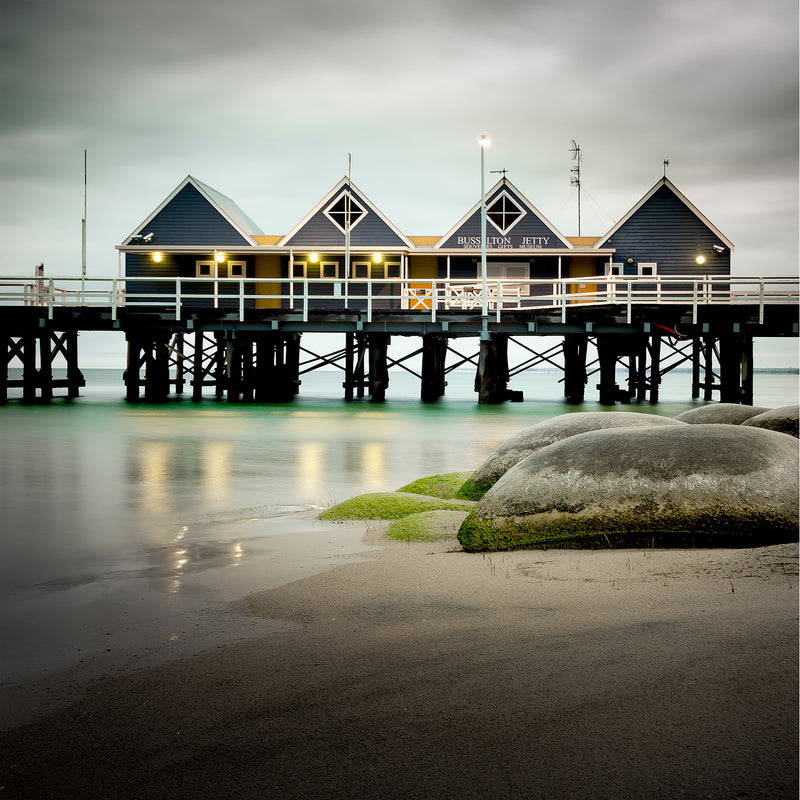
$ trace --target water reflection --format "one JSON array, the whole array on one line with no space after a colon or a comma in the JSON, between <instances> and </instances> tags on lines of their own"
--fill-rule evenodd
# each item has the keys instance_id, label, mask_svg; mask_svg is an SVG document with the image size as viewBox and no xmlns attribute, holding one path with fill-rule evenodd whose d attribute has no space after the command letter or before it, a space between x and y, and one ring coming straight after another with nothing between
<instances>
[{"instance_id":1,"label":"water reflection","mask_svg":"<svg viewBox=\"0 0 800 800\"><path fill-rule=\"evenodd\" d=\"M310 495L315 495L321 491L324 478L324 469L325 447L321 442L307 442L299 442L297 453L297 473L303 491Z\"/></svg>"},{"instance_id":2,"label":"water reflection","mask_svg":"<svg viewBox=\"0 0 800 800\"><path fill-rule=\"evenodd\" d=\"M225 503L229 496L229 484L231 475L232 445L228 442L218 441L202 442L201 458L200 462L203 473L203 484L207 497L215 503Z\"/></svg>"}]
</instances>

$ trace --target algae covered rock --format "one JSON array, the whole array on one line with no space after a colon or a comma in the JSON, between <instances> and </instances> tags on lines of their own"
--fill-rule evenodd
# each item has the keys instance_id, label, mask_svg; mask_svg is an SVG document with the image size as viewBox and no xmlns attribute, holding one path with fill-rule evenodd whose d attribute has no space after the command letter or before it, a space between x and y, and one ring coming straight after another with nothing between
<instances>
[{"instance_id":1,"label":"algae covered rock","mask_svg":"<svg viewBox=\"0 0 800 800\"><path fill-rule=\"evenodd\" d=\"M479 499L503 475L513 466L537 450L570 437L590 431L601 429L652 426L668 426L679 427L686 424L673 418L651 414L628 412L580 412L557 416L527 428L503 442L483 463L463 485L457 496L466 499Z\"/></svg>"},{"instance_id":2,"label":"algae covered rock","mask_svg":"<svg viewBox=\"0 0 800 800\"><path fill-rule=\"evenodd\" d=\"M688 410L676 416L675 419L691 424L727 424L738 425L755 416L771 410L765 407L727 403L715 403Z\"/></svg>"},{"instance_id":3,"label":"algae covered rock","mask_svg":"<svg viewBox=\"0 0 800 800\"><path fill-rule=\"evenodd\" d=\"M799 407L795 405L781 407L769 410L752 417L742 423L743 425L772 430L792 435L799 438L798 425L798 413Z\"/></svg>"},{"instance_id":4,"label":"algae covered rock","mask_svg":"<svg viewBox=\"0 0 800 800\"><path fill-rule=\"evenodd\" d=\"M727 425L677 425L597 430L576 435L537 450L508 471L474 508L459 530L459 540L466 551L534 547L757 545L796 541L798 518L798 450L796 442L784 434L758 428Z\"/></svg>"},{"instance_id":5,"label":"algae covered rock","mask_svg":"<svg viewBox=\"0 0 800 800\"><path fill-rule=\"evenodd\" d=\"M467 515L468 511L442 510L416 513L396 520L389 525L384 534L387 538L399 541L411 541L426 542L451 540L456 541L459 528Z\"/></svg>"},{"instance_id":6,"label":"algae covered rock","mask_svg":"<svg viewBox=\"0 0 800 800\"><path fill-rule=\"evenodd\" d=\"M349 499L330 508L319 514L319 519L330 521L359 520L385 520L396 519L420 512L439 510L470 510L473 504L466 501L445 499L405 492L383 492L362 495Z\"/></svg>"},{"instance_id":7,"label":"algae covered rock","mask_svg":"<svg viewBox=\"0 0 800 800\"><path fill-rule=\"evenodd\" d=\"M402 487L396 491L425 495L447 499L456 498L460 488L471 477L472 471L466 472L457 472L431 476L420 478Z\"/></svg>"}]
</instances>

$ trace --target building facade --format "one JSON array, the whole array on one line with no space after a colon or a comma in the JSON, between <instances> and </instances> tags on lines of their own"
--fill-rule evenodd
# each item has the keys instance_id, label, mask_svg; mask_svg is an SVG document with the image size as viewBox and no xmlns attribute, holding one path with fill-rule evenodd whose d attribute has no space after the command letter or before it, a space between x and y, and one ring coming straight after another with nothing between
<instances>
[{"instance_id":1,"label":"building facade","mask_svg":"<svg viewBox=\"0 0 800 800\"><path fill-rule=\"evenodd\" d=\"M129 286L129 301L157 302L160 297L174 297L178 285L183 306L227 305L226 295L247 295L248 308L291 309L302 295L318 308L357 308L368 302L390 309L430 308L433 302L453 309L475 307L481 272L481 203L476 204L442 237L409 236L400 231L360 189L343 178L286 235L267 235L230 199L190 175L118 246L123 276L138 279ZM520 308L537 305L537 296L552 294L552 282L564 279L575 300L591 301L601 283L606 288L616 280L730 276L733 245L666 177L661 178L610 231L599 237L567 237L559 232L505 176L486 193L487 281L491 291Z\"/></svg>"}]
</instances>

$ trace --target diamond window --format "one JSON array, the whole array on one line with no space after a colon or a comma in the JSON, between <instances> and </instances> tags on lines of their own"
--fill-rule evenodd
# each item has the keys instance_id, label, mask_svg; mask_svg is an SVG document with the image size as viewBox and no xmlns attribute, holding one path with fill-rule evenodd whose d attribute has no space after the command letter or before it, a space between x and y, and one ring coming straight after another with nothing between
<instances>
[{"instance_id":1,"label":"diamond window","mask_svg":"<svg viewBox=\"0 0 800 800\"><path fill-rule=\"evenodd\" d=\"M504 192L493 202L486 209L487 217L498 231L503 235L509 232L526 213Z\"/></svg>"},{"instance_id":2,"label":"diamond window","mask_svg":"<svg viewBox=\"0 0 800 800\"><path fill-rule=\"evenodd\" d=\"M346 221L348 208L348 195L344 191L324 212L327 217L343 232L345 232ZM351 230L365 217L367 212L351 195L349 199L350 207L350 228Z\"/></svg>"}]
</instances>

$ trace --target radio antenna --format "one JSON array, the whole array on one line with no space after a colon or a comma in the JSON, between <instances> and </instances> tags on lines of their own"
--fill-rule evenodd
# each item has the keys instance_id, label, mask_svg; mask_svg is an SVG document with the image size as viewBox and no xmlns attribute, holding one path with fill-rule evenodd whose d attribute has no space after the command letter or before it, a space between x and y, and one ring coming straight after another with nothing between
<instances>
[{"instance_id":1,"label":"radio antenna","mask_svg":"<svg viewBox=\"0 0 800 800\"><path fill-rule=\"evenodd\" d=\"M572 168L570 182L572 186L577 187L577 209L578 231L578 236L581 236L581 177L580 173L581 169L581 148L572 138L570 151L572 156L572 160L576 162L576 167Z\"/></svg>"}]
</instances>

